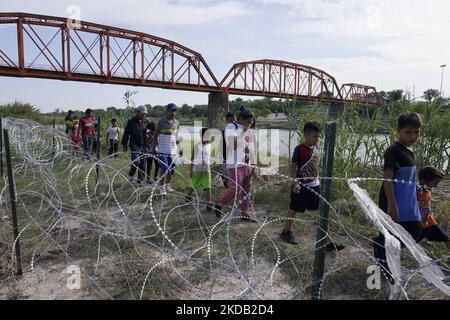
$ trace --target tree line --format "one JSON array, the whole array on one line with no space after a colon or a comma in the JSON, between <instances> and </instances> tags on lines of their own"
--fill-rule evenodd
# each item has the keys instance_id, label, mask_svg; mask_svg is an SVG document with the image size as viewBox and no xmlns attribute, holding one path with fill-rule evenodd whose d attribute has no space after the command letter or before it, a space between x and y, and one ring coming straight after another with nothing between
<instances>
[{"instance_id":1,"label":"tree line","mask_svg":"<svg viewBox=\"0 0 450 320\"><path fill-rule=\"evenodd\" d=\"M266 117L273 113L289 113L285 111L293 107L306 111L310 110L312 103L307 101L295 101L282 99L266 98L251 100L245 100L241 98L237 98L229 102L229 108L231 112L238 113L241 105L249 109L258 117ZM419 97L415 99L411 99L409 94L402 90L382 91L378 93L378 98L381 105L391 105L396 106L413 104L419 112L423 109L425 109L427 104L433 102L439 102L449 108L450 99L441 97L439 90L433 89L428 89ZM43 113L37 108L30 104L16 101L4 105L0 105L0 116L4 117L9 116L9 117L24 118L33 120L44 125L48 125L52 123L53 119L62 124L66 112L59 108L52 112ZM107 119L114 117L124 119L133 116L135 104L132 97L138 93L137 91L128 91L123 95L124 107L117 107L113 106L104 108L100 108L93 106L87 106L83 108L72 109L77 116L83 116L86 108L90 108L94 110L97 116ZM192 105L184 104L179 107L179 113L178 117L185 120L197 120L206 119L208 115L208 108L207 104ZM163 105L158 105L144 104L152 118L160 118L166 114L166 107ZM367 110L367 107L360 107L361 112L373 112L374 108Z\"/></svg>"}]
</instances>

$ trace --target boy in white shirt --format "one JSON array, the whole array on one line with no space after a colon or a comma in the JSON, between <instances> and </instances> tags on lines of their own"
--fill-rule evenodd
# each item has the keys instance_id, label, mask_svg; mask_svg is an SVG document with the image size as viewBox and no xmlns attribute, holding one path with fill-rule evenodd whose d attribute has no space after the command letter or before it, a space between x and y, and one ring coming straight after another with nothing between
<instances>
[{"instance_id":1,"label":"boy in white shirt","mask_svg":"<svg viewBox=\"0 0 450 320\"><path fill-rule=\"evenodd\" d=\"M116 118L111 120L111 125L108 129L107 136L107 140L109 140L109 153L108 153L110 156L114 154L115 157L118 157L118 151L119 141L120 129L118 126Z\"/></svg>"}]
</instances>

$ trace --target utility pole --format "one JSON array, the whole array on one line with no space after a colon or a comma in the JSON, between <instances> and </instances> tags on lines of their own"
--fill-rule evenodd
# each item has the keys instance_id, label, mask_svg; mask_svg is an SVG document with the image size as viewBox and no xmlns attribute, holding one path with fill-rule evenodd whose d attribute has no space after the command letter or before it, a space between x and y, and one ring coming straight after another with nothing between
<instances>
[{"instance_id":1,"label":"utility pole","mask_svg":"<svg viewBox=\"0 0 450 320\"><path fill-rule=\"evenodd\" d=\"M446 64L439 66L442 68L441 79L440 91L440 95L442 98L443 88L443 83L444 71L447 66Z\"/></svg>"}]
</instances>

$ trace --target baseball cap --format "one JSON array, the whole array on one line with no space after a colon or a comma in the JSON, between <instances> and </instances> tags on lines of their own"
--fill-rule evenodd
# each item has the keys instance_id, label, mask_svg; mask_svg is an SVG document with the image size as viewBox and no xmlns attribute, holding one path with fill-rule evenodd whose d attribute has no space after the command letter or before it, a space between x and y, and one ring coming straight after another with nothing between
<instances>
[{"instance_id":1,"label":"baseball cap","mask_svg":"<svg viewBox=\"0 0 450 320\"><path fill-rule=\"evenodd\" d=\"M177 110L179 108L173 103L171 103L167 105L167 111Z\"/></svg>"},{"instance_id":2,"label":"baseball cap","mask_svg":"<svg viewBox=\"0 0 450 320\"><path fill-rule=\"evenodd\" d=\"M138 113L143 114L147 114L147 108L145 106L142 105L140 106L136 109L137 114Z\"/></svg>"}]
</instances>

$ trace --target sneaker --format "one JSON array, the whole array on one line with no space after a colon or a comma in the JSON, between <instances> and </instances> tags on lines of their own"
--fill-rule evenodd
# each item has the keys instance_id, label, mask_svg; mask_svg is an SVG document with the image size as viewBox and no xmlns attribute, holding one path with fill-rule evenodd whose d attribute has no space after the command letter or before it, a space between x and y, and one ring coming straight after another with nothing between
<instances>
[{"instance_id":1,"label":"sneaker","mask_svg":"<svg viewBox=\"0 0 450 320\"><path fill-rule=\"evenodd\" d=\"M258 222L254 219L249 216L251 215L245 215L245 214L241 217L241 221L242 221L250 223L256 223Z\"/></svg>"},{"instance_id":2,"label":"sneaker","mask_svg":"<svg viewBox=\"0 0 450 320\"><path fill-rule=\"evenodd\" d=\"M214 209L214 205L210 203L211 204L207 204L206 207L206 211L209 213L213 213Z\"/></svg>"},{"instance_id":3,"label":"sneaker","mask_svg":"<svg viewBox=\"0 0 450 320\"><path fill-rule=\"evenodd\" d=\"M160 195L162 196L166 196L167 194L166 188L163 184L161 187L160 185Z\"/></svg>"},{"instance_id":4,"label":"sneaker","mask_svg":"<svg viewBox=\"0 0 450 320\"><path fill-rule=\"evenodd\" d=\"M138 187L142 187L141 188L145 186L145 185L144 181L140 180L139 179L137 183Z\"/></svg>"},{"instance_id":5,"label":"sneaker","mask_svg":"<svg viewBox=\"0 0 450 320\"><path fill-rule=\"evenodd\" d=\"M131 176L129 177L128 178L128 182L131 184L133 184L134 180L135 179Z\"/></svg>"},{"instance_id":6,"label":"sneaker","mask_svg":"<svg viewBox=\"0 0 450 320\"><path fill-rule=\"evenodd\" d=\"M330 242L325 246L325 250L330 252L335 251L340 251L344 249L345 247L344 245L338 244L334 242Z\"/></svg>"},{"instance_id":7,"label":"sneaker","mask_svg":"<svg viewBox=\"0 0 450 320\"><path fill-rule=\"evenodd\" d=\"M147 179L146 182L146 184L151 185L153 184L153 181L149 179Z\"/></svg>"},{"instance_id":8,"label":"sneaker","mask_svg":"<svg viewBox=\"0 0 450 320\"><path fill-rule=\"evenodd\" d=\"M167 184L166 187L166 191L171 193L176 191L169 185L171 184Z\"/></svg>"},{"instance_id":9,"label":"sneaker","mask_svg":"<svg viewBox=\"0 0 450 320\"><path fill-rule=\"evenodd\" d=\"M292 231L287 231L283 230L283 231L280 235L281 239L282 239L288 243L295 245L298 245L299 243L300 242L296 241L294 236L293 235Z\"/></svg>"},{"instance_id":10,"label":"sneaker","mask_svg":"<svg viewBox=\"0 0 450 320\"><path fill-rule=\"evenodd\" d=\"M217 218L221 218L222 212L222 208L217 202L216 204L215 202L214 207L213 209L215 214Z\"/></svg>"},{"instance_id":11,"label":"sneaker","mask_svg":"<svg viewBox=\"0 0 450 320\"><path fill-rule=\"evenodd\" d=\"M186 194L185 199L186 203L191 203L192 201L192 197L187 195Z\"/></svg>"}]
</instances>

